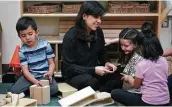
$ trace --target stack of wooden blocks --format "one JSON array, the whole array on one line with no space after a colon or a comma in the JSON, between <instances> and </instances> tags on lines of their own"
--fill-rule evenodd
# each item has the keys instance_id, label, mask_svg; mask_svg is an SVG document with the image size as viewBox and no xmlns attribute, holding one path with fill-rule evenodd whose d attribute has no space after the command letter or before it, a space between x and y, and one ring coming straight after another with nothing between
<instances>
[{"instance_id":1,"label":"stack of wooden blocks","mask_svg":"<svg viewBox=\"0 0 172 107\"><path fill-rule=\"evenodd\" d=\"M32 99L36 99L37 100L37 104L48 104L50 101L50 90L49 81L47 80L41 80L41 81L43 85L42 87L37 87L39 86L35 85L30 86L30 96Z\"/></svg>"}]
</instances>

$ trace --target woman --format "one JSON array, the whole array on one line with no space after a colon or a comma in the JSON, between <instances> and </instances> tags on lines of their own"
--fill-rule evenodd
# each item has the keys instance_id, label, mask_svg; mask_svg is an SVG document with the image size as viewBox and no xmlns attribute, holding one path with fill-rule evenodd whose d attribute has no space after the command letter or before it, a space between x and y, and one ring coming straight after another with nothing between
<instances>
[{"instance_id":1,"label":"woman","mask_svg":"<svg viewBox=\"0 0 172 107\"><path fill-rule=\"evenodd\" d=\"M87 1L83 3L77 16L75 26L70 29L65 35L63 41L63 47L62 51L63 59L62 76L65 80L67 83L80 90L81 89L85 87L90 86L95 90L106 91L111 91L111 89L109 89L108 81L113 77L114 71L116 71L116 66L109 62L109 61L105 52L104 47L105 42L104 40L104 36L102 30L99 26L101 23L101 19L104 14L105 14L105 10L101 4L99 2L95 1ZM117 84L118 86L118 83L114 83L112 84Z\"/></svg>"}]
</instances>

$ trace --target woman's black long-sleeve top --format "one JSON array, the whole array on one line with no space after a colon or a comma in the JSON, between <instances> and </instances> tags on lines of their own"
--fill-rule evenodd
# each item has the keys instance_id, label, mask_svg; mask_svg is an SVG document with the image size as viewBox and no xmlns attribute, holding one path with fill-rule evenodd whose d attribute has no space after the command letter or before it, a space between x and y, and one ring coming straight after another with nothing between
<instances>
[{"instance_id":1,"label":"woman's black long-sleeve top","mask_svg":"<svg viewBox=\"0 0 172 107\"><path fill-rule=\"evenodd\" d=\"M90 47L88 46L88 42L83 40L82 37L83 36L78 30L76 27L72 27L65 35L63 40L62 55L63 64L62 69L62 76L64 79L68 79L73 77L77 75L85 74L89 74L91 75L95 74L95 66L104 66L106 62L108 62L107 54L105 53L104 46L105 43L104 38L103 32L101 28L99 26L96 31L93 32L93 39L90 43Z\"/></svg>"}]
</instances>

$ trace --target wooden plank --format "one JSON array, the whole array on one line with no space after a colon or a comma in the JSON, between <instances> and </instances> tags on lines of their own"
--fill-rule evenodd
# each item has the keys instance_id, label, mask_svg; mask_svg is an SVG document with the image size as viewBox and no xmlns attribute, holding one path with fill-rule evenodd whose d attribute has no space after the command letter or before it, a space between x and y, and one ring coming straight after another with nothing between
<instances>
[{"instance_id":1,"label":"wooden plank","mask_svg":"<svg viewBox=\"0 0 172 107\"><path fill-rule=\"evenodd\" d=\"M119 25L115 24L117 25L101 25L99 26L103 29L117 29L130 28L141 28L141 25ZM60 25L59 28L62 29L68 29L74 26L72 25Z\"/></svg>"},{"instance_id":2,"label":"wooden plank","mask_svg":"<svg viewBox=\"0 0 172 107\"><path fill-rule=\"evenodd\" d=\"M19 101L16 107L22 107L29 106L36 107L37 105L37 101L35 99L23 98L21 99L19 99ZM7 104L1 107L7 107L12 106L12 103L8 103L10 104Z\"/></svg>"},{"instance_id":3,"label":"wooden plank","mask_svg":"<svg viewBox=\"0 0 172 107\"><path fill-rule=\"evenodd\" d=\"M102 21L101 25L102 25L106 24L104 25L109 24L117 24L124 25L128 24L135 25L141 25L145 22L143 21L121 21L119 20L115 21L111 20L113 21ZM74 25L75 23L75 21L60 21L59 25Z\"/></svg>"},{"instance_id":4,"label":"wooden plank","mask_svg":"<svg viewBox=\"0 0 172 107\"><path fill-rule=\"evenodd\" d=\"M62 100L57 101L62 105L60 106L67 106L65 107L69 106L73 106L71 105L76 106L82 106L87 103L88 103L88 100L91 100L97 98L94 96L95 92L89 85L88 87L84 88L79 91L72 94L66 97L61 99ZM80 105L81 104L83 105Z\"/></svg>"},{"instance_id":5,"label":"wooden plank","mask_svg":"<svg viewBox=\"0 0 172 107\"><path fill-rule=\"evenodd\" d=\"M75 88L66 83L59 83L57 84L58 86L59 91L62 93L62 98L66 97L78 91L79 90Z\"/></svg>"}]
</instances>

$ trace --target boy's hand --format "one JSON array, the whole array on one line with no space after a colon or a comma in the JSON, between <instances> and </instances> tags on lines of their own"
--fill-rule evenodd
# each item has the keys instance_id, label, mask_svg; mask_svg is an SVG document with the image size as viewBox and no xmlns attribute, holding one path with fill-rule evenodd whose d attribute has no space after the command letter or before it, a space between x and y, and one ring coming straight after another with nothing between
<instances>
[{"instance_id":1,"label":"boy's hand","mask_svg":"<svg viewBox=\"0 0 172 107\"><path fill-rule=\"evenodd\" d=\"M37 85L38 87L42 87L44 85L39 81L38 81L34 84Z\"/></svg>"},{"instance_id":2,"label":"boy's hand","mask_svg":"<svg viewBox=\"0 0 172 107\"><path fill-rule=\"evenodd\" d=\"M52 72L48 71L50 72L45 73L43 77L48 79L50 82L51 84L52 80L52 74L53 76Z\"/></svg>"}]
</instances>

